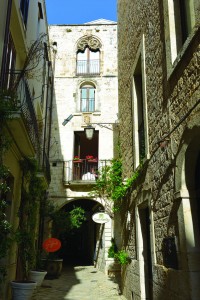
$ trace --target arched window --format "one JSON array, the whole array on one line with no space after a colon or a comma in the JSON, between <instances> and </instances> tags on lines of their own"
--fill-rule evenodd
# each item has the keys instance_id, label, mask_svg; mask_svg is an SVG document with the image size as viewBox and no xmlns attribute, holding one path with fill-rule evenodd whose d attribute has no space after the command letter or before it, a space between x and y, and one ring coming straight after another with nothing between
<instances>
[{"instance_id":1,"label":"arched window","mask_svg":"<svg viewBox=\"0 0 200 300\"><path fill-rule=\"evenodd\" d=\"M84 51L85 52L78 52L77 55L77 75L92 74L99 74L100 69L99 68L99 50L95 51L90 50L87 46Z\"/></svg>"},{"instance_id":2,"label":"arched window","mask_svg":"<svg viewBox=\"0 0 200 300\"><path fill-rule=\"evenodd\" d=\"M86 74L95 75L100 73L100 50L101 44L100 44L99 40L92 36L83 37L78 43L77 48L77 75L82 75Z\"/></svg>"},{"instance_id":3,"label":"arched window","mask_svg":"<svg viewBox=\"0 0 200 300\"><path fill-rule=\"evenodd\" d=\"M90 84L86 84L81 87L80 94L80 111L83 112L93 112L95 109L95 88L94 86Z\"/></svg>"}]
</instances>

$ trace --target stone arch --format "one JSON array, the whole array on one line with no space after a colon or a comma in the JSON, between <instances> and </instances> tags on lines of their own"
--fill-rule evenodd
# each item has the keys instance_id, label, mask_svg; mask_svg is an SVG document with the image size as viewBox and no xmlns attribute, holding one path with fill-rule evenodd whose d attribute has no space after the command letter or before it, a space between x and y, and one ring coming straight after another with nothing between
<instances>
[{"instance_id":1,"label":"stone arch","mask_svg":"<svg viewBox=\"0 0 200 300\"><path fill-rule=\"evenodd\" d=\"M200 298L200 289L197 289L197 284L200 280L200 218L199 214L200 206L200 138L199 140L200 132L200 127L194 123L186 129L181 139L180 148L176 160L175 183L175 200L178 204L178 209L177 214L178 218L180 254L181 268L187 272L188 272L187 283L185 283L190 291L190 299L196 299ZM193 275L195 271L195 277Z\"/></svg>"},{"instance_id":2,"label":"stone arch","mask_svg":"<svg viewBox=\"0 0 200 300\"><path fill-rule=\"evenodd\" d=\"M86 35L82 37L77 41L76 48L77 53L79 51L84 51L87 46L92 50L95 51L99 49L99 51L102 47L102 44L98 38L92 35Z\"/></svg>"},{"instance_id":3,"label":"stone arch","mask_svg":"<svg viewBox=\"0 0 200 300\"><path fill-rule=\"evenodd\" d=\"M95 223L92 218L93 214L102 210L103 210L103 206L101 202L95 199L83 198L76 199L78 198L71 198L70 200L62 202L62 205L60 205L60 209L67 211L71 211L75 206L80 207L84 209L86 214L86 219L80 228L73 230L73 234L69 233L61 237L62 247L62 257L66 263L70 261L76 264L84 265L85 264L92 264L95 259L100 265L105 259L104 253L105 251L105 229L108 235L109 229L111 233L111 224L105 224L105 226L101 226L101 224Z\"/></svg>"},{"instance_id":4,"label":"stone arch","mask_svg":"<svg viewBox=\"0 0 200 300\"><path fill-rule=\"evenodd\" d=\"M199 140L200 132L200 128L197 126L195 126L191 128L187 128L184 133L182 138L176 160L175 182L175 192L179 192L185 190L191 189L192 184L191 179L191 178L186 177L188 168L192 169L194 171L196 161L199 149L200 149L200 138ZM190 166L188 166L188 163L190 159Z\"/></svg>"}]
</instances>

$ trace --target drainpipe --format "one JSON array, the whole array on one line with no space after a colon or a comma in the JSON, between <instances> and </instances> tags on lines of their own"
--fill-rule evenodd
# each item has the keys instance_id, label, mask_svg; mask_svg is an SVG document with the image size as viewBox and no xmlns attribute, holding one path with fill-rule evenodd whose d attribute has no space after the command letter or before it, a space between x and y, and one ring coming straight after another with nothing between
<instances>
[{"instance_id":1,"label":"drainpipe","mask_svg":"<svg viewBox=\"0 0 200 300\"><path fill-rule=\"evenodd\" d=\"M8 0L7 11L6 22L5 27L4 42L2 58L1 72L0 79L0 88L3 88L5 78L6 66L6 54L9 40L10 24L11 13L12 5L12 0Z\"/></svg>"},{"instance_id":2,"label":"drainpipe","mask_svg":"<svg viewBox=\"0 0 200 300\"><path fill-rule=\"evenodd\" d=\"M52 119L52 113L53 101L54 85L54 81L55 65L55 61L57 50L57 42L54 42L53 45L53 57L54 55L53 59L52 74L52 78L51 93L50 110L49 128L49 137L51 136ZM49 138L48 142L47 155L49 159L50 145L50 138Z\"/></svg>"},{"instance_id":3,"label":"drainpipe","mask_svg":"<svg viewBox=\"0 0 200 300\"><path fill-rule=\"evenodd\" d=\"M45 117L44 131L43 138L43 168L44 166L45 159L46 147L46 142L47 126L48 109L49 103L49 80L50 70L51 62L49 61L47 47L46 43L43 45L45 46L46 60L48 63L47 80L47 85L46 83L47 89L46 96L46 100Z\"/></svg>"}]
</instances>

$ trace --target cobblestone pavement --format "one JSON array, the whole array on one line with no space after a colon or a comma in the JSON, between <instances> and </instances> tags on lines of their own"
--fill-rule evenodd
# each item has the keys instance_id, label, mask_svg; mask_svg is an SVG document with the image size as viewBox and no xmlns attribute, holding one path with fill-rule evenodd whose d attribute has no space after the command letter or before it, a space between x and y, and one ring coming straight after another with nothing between
<instances>
[{"instance_id":1,"label":"cobblestone pavement","mask_svg":"<svg viewBox=\"0 0 200 300\"><path fill-rule=\"evenodd\" d=\"M121 300L127 299L119 294L119 288L117 283L115 283L113 278L109 278L103 273L92 266L76 266L74 267L67 267L63 270L61 275L58 279L48 280L44 279L42 286L36 290L31 300L95 300Z\"/></svg>"}]
</instances>

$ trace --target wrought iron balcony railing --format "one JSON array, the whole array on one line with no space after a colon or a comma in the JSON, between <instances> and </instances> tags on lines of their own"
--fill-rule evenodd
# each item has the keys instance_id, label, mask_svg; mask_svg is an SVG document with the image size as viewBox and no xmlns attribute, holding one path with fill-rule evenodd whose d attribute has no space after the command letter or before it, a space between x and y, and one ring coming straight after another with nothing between
<instances>
[{"instance_id":1,"label":"wrought iron balcony railing","mask_svg":"<svg viewBox=\"0 0 200 300\"><path fill-rule=\"evenodd\" d=\"M81 75L90 74L95 75L100 73L100 61L98 60L78 60L77 63L77 75Z\"/></svg>"},{"instance_id":2,"label":"wrought iron balcony railing","mask_svg":"<svg viewBox=\"0 0 200 300\"><path fill-rule=\"evenodd\" d=\"M19 105L19 110L21 110L22 116L24 120L25 125L31 141L34 147L35 151L39 151L40 142L40 138L37 121L35 112L28 86L27 81L23 78L22 78L19 83L18 90L17 90Z\"/></svg>"},{"instance_id":3,"label":"wrought iron balcony railing","mask_svg":"<svg viewBox=\"0 0 200 300\"><path fill-rule=\"evenodd\" d=\"M95 183L96 179L97 179L102 168L108 165L110 165L110 160L101 160L93 159L89 160L85 159L74 160L64 161L63 170L63 182L67 183L71 181L80 181L83 183L86 181L91 183Z\"/></svg>"},{"instance_id":4,"label":"wrought iron balcony railing","mask_svg":"<svg viewBox=\"0 0 200 300\"><path fill-rule=\"evenodd\" d=\"M81 98L81 111L84 112L94 112L95 110L95 99L93 98Z\"/></svg>"},{"instance_id":5,"label":"wrought iron balcony railing","mask_svg":"<svg viewBox=\"0 0 200 300\"><path fill-rule=\"evenodd\" d=\"M45 149L42 149L41 145L43 145L42 140L42 136L40 132L39 131L38 124L35 111L30 93L28 83L27 81L23 76L18 83L17 86L17 108L16 112L20 114L20 118L22 119L28 135L32 145L35 151L36 156L38 160L40 170L44 172L48 181L50 181L50 167L48 158L44 150ZM12 78L13 83L15 83L18 73L12 73L9 78ZM12 84L10 84L10 85L12 89Z\"/></svg>"}]
</instances>

